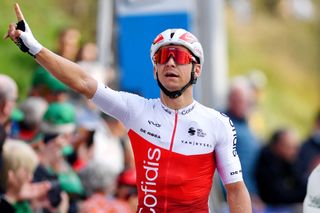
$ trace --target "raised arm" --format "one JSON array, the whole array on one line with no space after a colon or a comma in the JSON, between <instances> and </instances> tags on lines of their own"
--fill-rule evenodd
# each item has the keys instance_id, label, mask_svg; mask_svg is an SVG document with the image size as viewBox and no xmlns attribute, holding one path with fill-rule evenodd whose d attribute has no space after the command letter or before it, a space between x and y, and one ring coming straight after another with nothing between
<instances>
[{"instance_id":1,"label":"raised arm","mask_svg":"<svg viewBox=\"0 0 320 213\"><path fill-rule=\"evenodd\" d=\"M22 51L27 52L34 57L38 63L51 73L58 79L67 85L74 90L84 95L88 98L92 98L97 88L97 81L93 78L78 65L54 53L41 45L34 37L22 13L18 4L16 2L15 7L15 12L18 20L18 24L10 24L7 35L4 37L6 38L10 37L19 47Z\"/></svg>"}]
</instances>

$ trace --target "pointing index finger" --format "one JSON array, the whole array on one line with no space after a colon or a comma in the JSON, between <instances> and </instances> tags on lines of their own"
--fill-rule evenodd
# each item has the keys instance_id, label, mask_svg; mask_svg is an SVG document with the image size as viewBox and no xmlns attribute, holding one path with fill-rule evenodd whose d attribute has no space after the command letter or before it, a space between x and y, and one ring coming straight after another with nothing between
<instances>
[{"instance_id":1,"label":"pointing index finger","mask_svg":"<svg viewBox=\"0 0 320 213\"><path fill-rule=\"evenodd\" d=\"M15 11L18 21L24 20L24 17L22 13L18 4L17 2L15 5Z\"/></svg>"}]
</instances>

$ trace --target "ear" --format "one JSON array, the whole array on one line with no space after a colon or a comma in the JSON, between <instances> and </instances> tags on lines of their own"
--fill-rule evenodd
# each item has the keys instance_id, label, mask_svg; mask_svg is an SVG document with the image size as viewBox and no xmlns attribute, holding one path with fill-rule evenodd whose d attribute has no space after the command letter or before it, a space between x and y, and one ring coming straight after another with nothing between
<instances>
[{"instance_id":1,"label":"ear","mask_svg":"<svg viewBox=\"0 0 320 213\"><path fill-rule=\"evenodd\" d=\"M200 64L195 64L194 70L195 72L195 77L198 78L199 78L201 74L202 68Z\"/></svg>"},{"instance_id":2,"label":"ear","mask_svg":"<svg viewBox=\"0 0 320 213\"><path fill-rule=\"evenodd\" d=\"M7 180L7 185L10 184L14 183L16 179L16 177L14 171L10 169L9 171L8 169Z\"/></svg>"}]
</instances>

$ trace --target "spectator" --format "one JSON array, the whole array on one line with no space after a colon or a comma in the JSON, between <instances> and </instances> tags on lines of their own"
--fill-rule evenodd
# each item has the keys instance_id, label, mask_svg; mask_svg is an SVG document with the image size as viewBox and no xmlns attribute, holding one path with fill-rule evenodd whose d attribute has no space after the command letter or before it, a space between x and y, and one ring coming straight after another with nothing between
<instances>
[{"instance_id":1,"label":"spectator","mask_svg":"<svg viewBox=\"0 0 320 213\"><path fill-rule=\"evenodd\" d=\"M43 117L43 121L41 125L41 133L43 133L43 140L38 151L41 160L41 164L37 169L35 173L34 180L36 181L49 180L57 185L54 199L50 200L53 206L59 205L61 198L59 191L67 192L70 197L70 207L69 212L76 212L76 202L83 193L83 189L79 178L66 159L73 154L73 148L71 143L74 131L76 127L75 122L75 110L72 105L65 103L58 103L56 102L49 105L47 110Z\"/></svg>"},{"instance_id":2,"label":"spectator","mask_svg":"<svg viewBox=\"0 0 320 213\"><path fill-rule=\"evenodd\" d=\"M17 112L14 107L15 107L18 96L18 89L15 81L10 77L4 74L0 74L0 118L1 140L1 157L2 155L2 146L5 146L8 141L7 136L12 134L12 118L16 117L16 115L21 118L21 114L15 114ZM25 199L35 199L41 196L47 192L50 186L47 182L42 182L35 184L25 184L21 189L18 202ZM2 166L9 166L2 162L1 161L0 169L6 169ZM3 194L5 189L1 188L0 190L0 194ZM7 203L9 207L11 202L7 202L5 201L0 204ZM2 187L5 186L5 182L1 181ZM15 153L12 155L14 156L17 154ZM5 161L2 157L1 160ZM6 173L0 173L4 175ZM5 211L0 211L1 212L7 212ZM16 145L19 147L21 145Z\"/></svg>"},{"instance_id":3,"label":"spectator","mask_svg":"<svg viewBox=\"0 0 320 213\"><path fill-rule=\"evenodd\" d=\"M33 74L32 79L32 83L31 90L29 94L29 96L38 96L44 98L48 103L57 102L63 102L69 99L68 93L69 89L67 86L57 79L52 75L46 71L43 67L39 66L35 71Z\"/></svg>"},{"instance_id":4,"label":"spectator","mask_svg":"<svg viewBox=\"0 0 320 213\"><path fill-rule=\"evenodd\" d=\"M73 141L73 146L75 150L74 160L72 164L73 169L77 172L85 167L88 162L92 159L94 143L94 139L95 131L97 123L91 119L88 119L84 118L77 123L77 127L75 135Z\"/></svg>"},{"instance_id":5,"label":"spectator","mask_svg":"<svg viewBox=\"0 0 320 213\"><path fill-rule=\"evenodd\" d=\"M80 46L81 34L79 30L73 27L68 27L66 28L61 30L58 37L58 43L57 54L67 59L75 62L79 51Z\"/></svg>"},{"instance_id":6,"label":"spectator","mask_svg":"<svg viewBox=\"0 0 320 213\"><path fill-rule=\"evenodd\" d=\"M260 147L259 142L255 135L250 128L248 122L248 118L252 101L253 95L249 83L246 78L242 77L236 77L231 83L228 100L227 110L226 114L229 116L233 123L237 133L237 152L239 156L242 168L243 177L245 182L247 186L252 199L252 203L254 206L254 208L260 208L260 203L257 192L256 183L254 176L254 170L257 157Z\"/></svg>"},{"instance_id":7,"label":"spectator","mask_svg":"<svg viewBox=\"0 0 320 213\"><path fill-rule=\"evenodd\" d=\"M10 117L13 111L16 104L16 101L18 97L18 88L16 82L10 77L6 75L2 74L0 74L0 125L1 125L5 128L7 133L9 133L11 128L10 123Z\"/></svg>"},{"instance_id":8,"label":"spectator","mask_svg":"<svg viewBox=\"0 0 320 213\"><path fill-rule=\"evenodd\" d=\"M297 135L293 130L287 129L279 129L273 133L269 143L261 150L256 167L256 175L258 188L261 199L267 204L267 212L293 212L294 205L303 201L305 194L305 189L306 185L302 182L300 177L296 170L295 163L299 147Z\"/></svg>"},{"instance_id":9,"label":"spectator","mask_svg":"<svg viewBox=\"0 0 320 213\"><path fill-rule=\"evenodd\" d=\"M136 182L136 173L134 168L124 169L118 176L117 181L117 186L116 190L115 195L116 198L121 201L129 204L132 213L137 209L138 200L138 196Z\"/></svg>"},{"instance_id":10,"label":"spectator","mask_svg":"<svg viewBox=\"0 0 320 213\"><path fill-rule=\"evenodd\" d=\"M22 140L30 143L34 142L39 134L40 129L40 125L42 121L42 118L47 109L48 104L43 98L39 97L27 97L19 106L20 110L24 113L24 118L19 123L19 128L20 132L19 133L18 138Z\"/></svg>"},{"instance_id":11,"label":"spectator","mask_svg":"<svg viewBox=\"0 0 320 213\"><path fill-rule=\"evenodd\" d=\"M95 161L90 161L86 168L82 170L79 174L86 193L87 198L79 205L79 212L82 213L92 212L99 213L130 213L129 205L127 203L118 201L112 197L113 187L115 184L115 177L113 172L107 167L103 164Z\"/></svg>"},{"instance_id":12,"label":"spectator","mask_svg":"<svg viewBox=\"0 0 320 213\"><path fill-rule=\"evenodd\" d=\"M91 42L86 42L81 48L79 52L77 63L81 66L95 78L96 80L105 84L109 84L109 83L114 81L116 76L115 70L111 69L107 70L104 66L97 61L98 51L96 44Z\"/></svg>"},{"instance_id":13,"label":"spectator","mask_svg":"<svg viewBox=\"0 0 320 213\"><path fill-rule=\"evenodd\" d=\"M6 209L0 209L2 213L3 212L20 212L27 213L32 211L30 204L25 200L21 200L21 194L24 186L30 182L31 182L33 173L38 163L38 159L36 154L30 146L26 144L21 141L6 141L3 148L3 152L2 156L3 160L3 165L1 169L1 185L5 192L2 200L1 201L1 207ZM7 205L2 205L5 203Z\"/></svg>"},{"instance_id":14,"label":"spectator","mask_svg":"<svg viewBox=\"0 0 320 213\"><path fill-rule=\"evenodd\" d=\"M102 114L102 122L96 130L94 137L94 142L93 159L103 163L112 170L116 176L124 169L125 164L132 166L133 162L133 155L130 148L129 140L125 136L126 132L125 128L122 123L118 120L106 114ZM127 158L128 162L124 162ZM130 160L130 156L132 157ZM125 157L128 156L128 158Z\"/></svg>"}]
</instances>

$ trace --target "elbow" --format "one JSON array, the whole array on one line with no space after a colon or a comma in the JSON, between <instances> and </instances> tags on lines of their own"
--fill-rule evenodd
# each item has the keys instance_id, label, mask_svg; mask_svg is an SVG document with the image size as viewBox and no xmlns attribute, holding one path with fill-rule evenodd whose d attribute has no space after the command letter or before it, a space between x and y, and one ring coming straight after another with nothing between
<instances>
[{"instance_id":1,"label":"elbow","mask_svg":"<svg viewBox=\"0 0 320 213\"><path fill-rule=\"evenodd\" d=\"M95 79L91 78L85 78L83 79L77 83L76 82L75 88L74 88L76 92L81 94L85 96L87 97L85 98L91 99L95 93L97 89L97 81Z\"/></svg>"}]
</instances>

